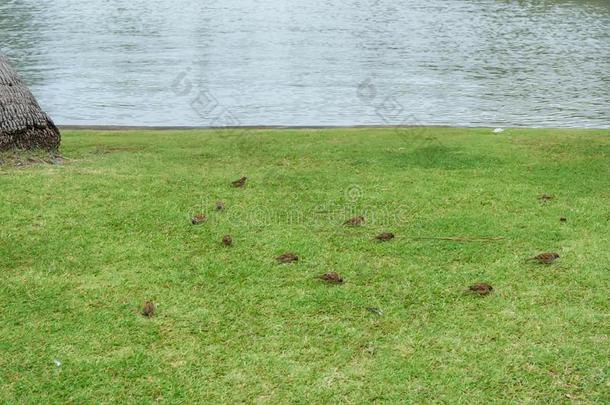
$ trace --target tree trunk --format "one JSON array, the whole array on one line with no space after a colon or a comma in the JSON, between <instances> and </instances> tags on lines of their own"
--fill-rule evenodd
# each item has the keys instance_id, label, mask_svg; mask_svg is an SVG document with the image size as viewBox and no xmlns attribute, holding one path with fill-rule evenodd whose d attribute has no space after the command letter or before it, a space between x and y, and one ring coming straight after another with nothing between
<instances>
[{"instance_id":1,"label":"tree trunk","mask_svg":"<svg viewBox=\"0 0 610 405\"><path fill-rule=\"evenodd\" d=\"M15 71L9 64L7 58L0 54L0 151L16 148L23 149L33 149L40 148L48 150L57 150L60 142L60 132L48 115L43 112L32 94L27 87L21 80Z\"/></svg>"}]
</instances>

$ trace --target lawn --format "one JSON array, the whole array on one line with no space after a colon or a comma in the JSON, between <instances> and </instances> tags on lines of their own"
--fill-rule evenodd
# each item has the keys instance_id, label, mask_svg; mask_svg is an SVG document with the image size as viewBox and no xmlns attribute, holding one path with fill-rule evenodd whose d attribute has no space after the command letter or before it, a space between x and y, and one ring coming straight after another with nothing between
<instances>
[{"instance_id":1,"label":"lawn","mask_svg":"<svg viewBox=\"0 0 610 405\"><path fill-rule=\"evenodd\" d=\"M64 131L61 152L64 159L53 164L38 163L36 158L0 166L0 403L229 403L348 403L443 402L447 403L542 402L608 403L610 399L610 130L508 130L498 135L487 129L414 128L406 130L382 129L203 131ZM550 266L525 260L541 252L558 252L561 257ZM487 282L495 289L487 297L467 293L469 284ZM341 274L344 284L328 284L315 277L330 270ZM274 257L286 252L298 254L299 262L279 265ZM156 312L149 319L140 314L146 300L155 302ZM362 227L347 227L342 223L357 214L365 217ZM374 237L385 230L397 236L389 242L378 242ZM191 216L205 213L207 222L192 226ZM230 186L241 175L248 178L244 188ZM220 243L224 234L233 236L232 248ZM215 211L216 200L224 201L225 211Z\"/></svg>"}]
</instances>

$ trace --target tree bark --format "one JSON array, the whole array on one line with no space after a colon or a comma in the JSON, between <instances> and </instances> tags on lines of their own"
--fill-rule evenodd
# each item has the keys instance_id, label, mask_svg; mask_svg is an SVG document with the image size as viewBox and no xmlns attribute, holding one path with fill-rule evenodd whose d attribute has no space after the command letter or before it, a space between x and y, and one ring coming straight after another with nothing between
<instances>
[{"instance_id":1,"label":"tree bark","mask_svg":"<svg viewBox=\"0 0 610 405\"><path fill-rule=\"evenodd\" d=\"M60 134L58 129L50 118L40 107L33 95L14 70L9 64L6 57L0 54L0 150L16 149L36 149L57 150L60 143Z\"/></svg>"}]
</instances>

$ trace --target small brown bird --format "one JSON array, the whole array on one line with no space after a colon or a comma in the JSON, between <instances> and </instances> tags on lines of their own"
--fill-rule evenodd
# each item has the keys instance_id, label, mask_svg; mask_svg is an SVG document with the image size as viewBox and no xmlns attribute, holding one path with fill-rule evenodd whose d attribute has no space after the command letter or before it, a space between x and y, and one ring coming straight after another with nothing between
<instances>
[{"instance_id":1,"label":"small brown bird","mask_svg":"<svg viewBox=\"0 0 610 405\"><path fill-rule=\"evenodd\" d=\"M146 317L150 317L153 316L155 310L155 306L153 302L151 301L146 301L143 308L142 313L142 315Z\"/></svg>"},{"instance_id":2,"label":"small brown bird","mask_svg":"<svg viewBox=\"0 0 610 405\"><path fill-rule=\"evenodd\" d=\"M230 235L224 235L222 239L222 244L225 246L232 246L233 243L232 238Z\"/></svg>"},{"instance_id":3,"label":"small brown bird","mask_svg":"<svg viewBox=\"0 0 610 405\"><path fill-rule=\"evenodd\" d=\"M376 235L376 239L383 242L386 241L392 240L395 236L393 233L387 232L383 232L385 233L382 233L377 236Z\"/></svg>"},{"instance_id":4,"label":"small brown bird","mask_svg":"<svg viewBox=\"0 0 610 405\"><path fill-rule=\"evenodd\" d=\"M288 252L285 253L277 257L276 258L277 262L282 264L296 262L298 261L298 255L297 257L294 253Z\"/></svg>"},{"instance_id":5,"label":"small brown bird","mask_svg":"<svg viewBox=\"0 0 610 405\"><path fill-rule=\"evenodd\" d=\"M376 307L368 307L365 309L369 312L374 314L378 316L382 316L383 315L383 311L380 309Z\"/></svg>"},{"instance_id":6,"label":"small brown bird","mask_svg":"<svg viewBox=\"0 0 610 405\"><path fill-rule=\"evenodd\" d=\"M567 222L567 218L565 217L561 217L560 220L560 222L564 223Z\"/></svg>"},{"instance_id":7,"label":"small brown bird","mask_svg":"<svg viewBox=\"0 0 610 405\"><path fill-rule=\"evenodd\" d=\"M475 293L479 295L486 295L492 292L493 288L492 286L486 283L479 283L472 285L469 287L469 291L473 293Z\"/></svg>"},{"instance_id":8,"label":"small brown bird","mask_svg":"<svg viewBox=\"0 0 610 405\"><path fill-rule=\"evenodd\" d=\"M245 185L247 178L245 176L241 178L232 182L232 186L237 188L242 187Z\"/></svg>"},{"instance_id":9,"label":"small brown bird","mask_svg":"<svg viewBox=\"0 0 610 405\"><path fill-rule=\"evenodd\" d=\"M338 273L334 272L329 272L322 275L318 276L318 278L324 281L331 283L339 284L343 283L343 279L342 278Z\"/></svg>"},{"instance_id":10,"label":"small brown bird","mask_svg":"<svg viewBox=\"0 0 610 405\"><path fill-rule=\"evenodd\" d=\"M215 205L216 210L219 211L224 211L225 207L224 203L221 201L217 201Z\"/></svg>"},{"instance_id":11,"label":"small brown bird","mask_svg":"<svg viewBox=\"0 0 610 405\"><path fill-rule=\"evenodd\" d=\"M361 226L364 221L364 217L362 216L356 216L344 222L344 225L349 226Z\"/></svg>"},{"instance_id":12,"label":"small brown bird","mask_svg":"<svg viewBox=\"0 0 610 405\"><path fill-rule=\"evenodd\" d=\"M202 214L198 214L194 216L193 216L191 220L191 223L194 225L198 225L206 221L206 216Z\"/></svg>"},{"instance_id":13,"label":"small brown bird","mask_svg":"<svg viewBox=\"0 0 610 405\"><path fill-rule=\"evenodd\" d=\"M543 253L531 258L527 259L528 260L534 260L541 264L550 264L560 257L560 255L556 253L552 252L548 252L550 253Z\"/></svg>"}]
</instances>

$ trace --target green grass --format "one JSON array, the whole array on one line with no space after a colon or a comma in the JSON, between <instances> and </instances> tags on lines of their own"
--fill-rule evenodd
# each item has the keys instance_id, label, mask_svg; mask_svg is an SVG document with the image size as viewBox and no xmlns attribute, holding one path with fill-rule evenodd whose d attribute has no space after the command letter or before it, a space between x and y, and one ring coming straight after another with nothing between
<instances>
[{"instance_id":1,"label":"green grass","mask_svg":"<svg viewBox=\"0 0 610 405\"><path fill-rule=\"evenodd\" d=\"M64 131L61 164L3 165L0 174L0 403L175 403L202 402L297 403L444 402L448 403L547 402L609 403L610 399L609 283L610 278L610 130L509 130L496 136L490 130L416 128L400 132L390 129L248 131L244 134L212 131L154 132ZM539 265L523 260L543 251L557 251L562 257L552 266ZM463 292L474 282L490 282L494 287L494 294L480 298ZM313 277L328 271L338 271L346 281L343 285L326 285ZM455 242L417 237L503 237L500 241ZM290 250L301 256L297 264L277 265L273 257ZM340 223L357 213L367 217L363 228L346 228ZM138 314L145 300L158 304L156 315L149 320ZM396 239L384 244L371 240L380 231L394 231ZM192 227L188 218L199 211L209 215L208 223ZM219 243L224 234L232 234L235 246L227 249ZM248 175L248 185L236 190L229 182ZM214 212L214 202L219 199L227 203L225 213ZM544 204L537 199L543 193L556 198ZM381 308L382 317L366 311L366 307Z\"/></svg>"}]
</instances>

